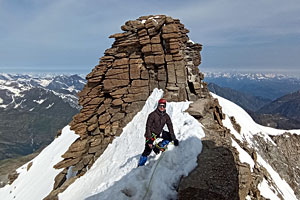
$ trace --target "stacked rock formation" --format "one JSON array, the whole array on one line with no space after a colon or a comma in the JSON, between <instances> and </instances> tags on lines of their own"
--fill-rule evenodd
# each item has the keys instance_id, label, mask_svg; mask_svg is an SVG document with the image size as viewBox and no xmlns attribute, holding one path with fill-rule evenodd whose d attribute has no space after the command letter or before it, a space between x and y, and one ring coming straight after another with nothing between
<instances>
[{"instance_id":1,"label":"stacked rock formation","mask_svg":"<svg viewBox=\"0 0 300 200\"><path fill-rule=\"evenodd\" d=\"M221 122L225 117L217 100L210 95L206 85L203 81L204 76L199 71L198 66L201 62L200 52L203 45L191 43L187 35L188 31L180 21L164 15L144 16L132 21L128 21L120 28L125 32L112 35L109 38L116 38L111 48L106 50L99 63L86 78L88 82L79 94L79 103L82 107L80 113L74 116L70 126L80 137L76 140L62 156L64 159L53 167L63 170L55 178L53 190L45 199L57 199L57 194L63 191L79 177L84 175L115 137L120 135L124 126L140 111L146 100L154 88L164 89L164 97L169 101L180 101L189 100L194 101L186 111L193 116L201 123L206 134L202 141L204 150L198 156L198 165L187 177L183 177L178 187L178 199L265 199L260 193L258 186L264 177L271 177L263 166L256 163L257 157L256 150L248 147L247 143L237 140ZM289 183L298 193L299 173L290 175L290 171L295 170L298 164L299 147L292 151L281 152L272 144L266 144L258 138L254 138L259 150L267 155L265 159L272 163L272 167L281 170L280 175L284 178L291 176ZM243 163L239 160L239 152L232 145L233 140L237 142L240 147L250 155L255 163L253 171L250 170L249 164ZM289 149L299 141L299 137L289 135L295 142L286 143L286 137L273 138L277 145L285 149ZM231 122L237 132L241 132L241 127L234 118L230 117ZM280 163L286 157L292 155L286 162ZM72 174L75 176L67 178L67 174ZM279 155L275 160L275 154Z\"/></svg>"},{"instance_id":2,"label":"stacked rock formation","mask_svg":"<svg viewBox=\"0 0 300 200\"><path fill-rule=\"evenodd\" d=\"M78 177L83 175L87 170L104 151L113 138L120 135L124 126L131 121L134 116L139 111L154 88L164 89L165 98L169 101L176 101L193 100L210 95L203 80L204 76L199 71L198 66L201 62L200 52L203 45L193 43L187 36L188 31L180 21L164 15L151 16L142 16L136 20L127 21L121 28L124 32L111 35L110 38L116 38L111 48L107 49L101 58L99 63L86 78L88 82L79 94L79 103L82 107L80 113L74 116L73 120L70 124L72 130L80 136L69 148L67 152L62 156L65 159L54 166L57 169L64 169L55 179L55 184L52 192L47 198L49 199L54 197L63 190ZM70 169L78 175L67 180L66 175Z\"/></svg>"}]
</instances>

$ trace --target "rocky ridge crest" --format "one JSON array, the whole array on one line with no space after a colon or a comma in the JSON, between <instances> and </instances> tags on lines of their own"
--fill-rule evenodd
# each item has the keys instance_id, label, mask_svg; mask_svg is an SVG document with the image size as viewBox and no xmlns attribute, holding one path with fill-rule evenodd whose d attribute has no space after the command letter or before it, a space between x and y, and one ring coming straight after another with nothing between
<instances>
[{"instance_id":1,"label":"rocky ridge crest","mask_svg":"<svg viewBox=\"0 0 300 200\"><path fill-rule=\"evenodd\" d=\"M55 178L55 184L52 191L45 199L50 199L56 197L58 193L63 191L78 177L82 176L92 166L95 161L104 151L108 145L114 138L122 133L122 129L129 122L143 106L146 100L154 88L164 89L165 98L169 101L176 101L195 100L205 97L209 95L206 85L203 81L203 74L199 72L198 66L201 62L200 52L202 48L202 44L196 44L189 40L187 33L189 32L179 20L163 15L140 16L137 20L129 20L120 28L125 32L112 35L108 37L115 39L112 47L106 50L99 63L86 77L87 83L84 88L79 94L79 103L82 107L80 113L74 116L70 126L80 137L70 146L68 151L62 157L65 159L57 164L53 167L64 170ZM78 175L67 180L66 175L70 169Z\"/></svg>"},{"instance_id":2,"label":"rocky ridge crest","mask_svg":"<svg viewBox=\"0 0 300 200\"><path fill-rule=\"evenodd\" d=\"M203 124L206 135L203 141L203 151L198 157L198 166L189 176L182 179L178 189L178 199L245 199L247 195L252 199L265 199L260 194L258 187L263 178L270 176L264 167L256 164L252 173L249 164L240 162L238 152L232 145L232 140L236 141L255 161L256 157L255 149L250 149L247 144L238 141L222 123L225 116L217 100L209 94L206 83L203 82L204 75L199 71L198 66L201 62L200 52L203 45L192 43L187 36L188 31L180 21L164 15L152 15L141 17L136 20L127 21L121 28L124 32L111 35L115 40L111 48L106 50L99 63L86 78L88 82L79 94L79 103L82 107L80 113L74 116L70 126L80 137L71 145L66 153L61 156L65 159L58 163L53 167L64 170L56 176L53 191L44 199L57 199L57 194L63 191L79 177L85 174L86 172L101 155L114 138L122 133L122 129L139 111L154 88L164 89L164 97L169 101L181 101L190 100L195 102L190 105L188 112ZM238 132L240 127L232 117L231 122ZM77 175L67 179L67 173L71 171Z\"/></svg>"}]
</instances>

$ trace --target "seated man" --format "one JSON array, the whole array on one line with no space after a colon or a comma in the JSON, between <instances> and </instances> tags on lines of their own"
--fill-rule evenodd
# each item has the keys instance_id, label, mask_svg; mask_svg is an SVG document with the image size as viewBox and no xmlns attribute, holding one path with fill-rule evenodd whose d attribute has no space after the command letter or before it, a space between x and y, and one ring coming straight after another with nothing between
<instances>
[{"instance_id":1,"label":"seated man","mask_svg":"<svg viewBox=\"0 0 300 200\"><path fill-rule=\"evenodd\" d=\"M146 163L147 159L147 156L149 156L152 150L157 154L161 151L159 150L164 150L164 147L169 144L170 141L174 141L174 146L178 146L179 143L175 136L172 123L170 117L166 112L166 100L161 98L158 102L158 106L156 110L149 114L146 125L146 130L145 134L146 142L144 151L141 156L139 162L138 166L142 166ZM162 135L163 141L158 144L160 148L156 147L153 143L156 138L160 137L160 136L162 132ZM165 126L166 123L169 131L170 132L164 131L163 132L163 127Z\"/></svg>"}]
</instances>

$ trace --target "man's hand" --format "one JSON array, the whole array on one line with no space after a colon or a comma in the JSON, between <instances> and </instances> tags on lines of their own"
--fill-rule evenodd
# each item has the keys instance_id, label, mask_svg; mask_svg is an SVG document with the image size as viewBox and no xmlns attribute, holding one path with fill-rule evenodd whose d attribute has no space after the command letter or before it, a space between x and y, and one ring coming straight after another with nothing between
<instances>
[{"instance_id":1,"label":"man's hand","mask_svg":"<svg viewBox=\"0 0 300 200\"><path fill-rule=\"evenodd\" d=\"M149 140L145 143L150 147L151 150L153 147L153 142L152 138L151 139L147 139Z\"/></svg>"},{"instance_id":2,"label":"man's hand","mask_svg":"<svg viewBox=\"0 0 300 200\"><path fill-rule=\"evenodd\" d=\"M174 145L177 146L179 145L179 142L176 138L174 141Z\"/></svg>"}]
</instances>

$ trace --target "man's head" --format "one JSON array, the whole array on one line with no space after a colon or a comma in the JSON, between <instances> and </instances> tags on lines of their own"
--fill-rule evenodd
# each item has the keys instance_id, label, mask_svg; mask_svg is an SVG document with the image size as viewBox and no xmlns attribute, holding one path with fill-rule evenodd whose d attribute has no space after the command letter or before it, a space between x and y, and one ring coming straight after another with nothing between
<instances>
[{"instance_id":1,"label":"man's head","mask_svg":"<svg viewBox=\"0 0 300 200\"><path fill-rule=\"evenodd\" d=\"M162 98L162 100L161 98L158 102L158 109L162 112L164 112L166 108L166 105L167 101L166 100Z\"/></svg>"}]
</instances>

